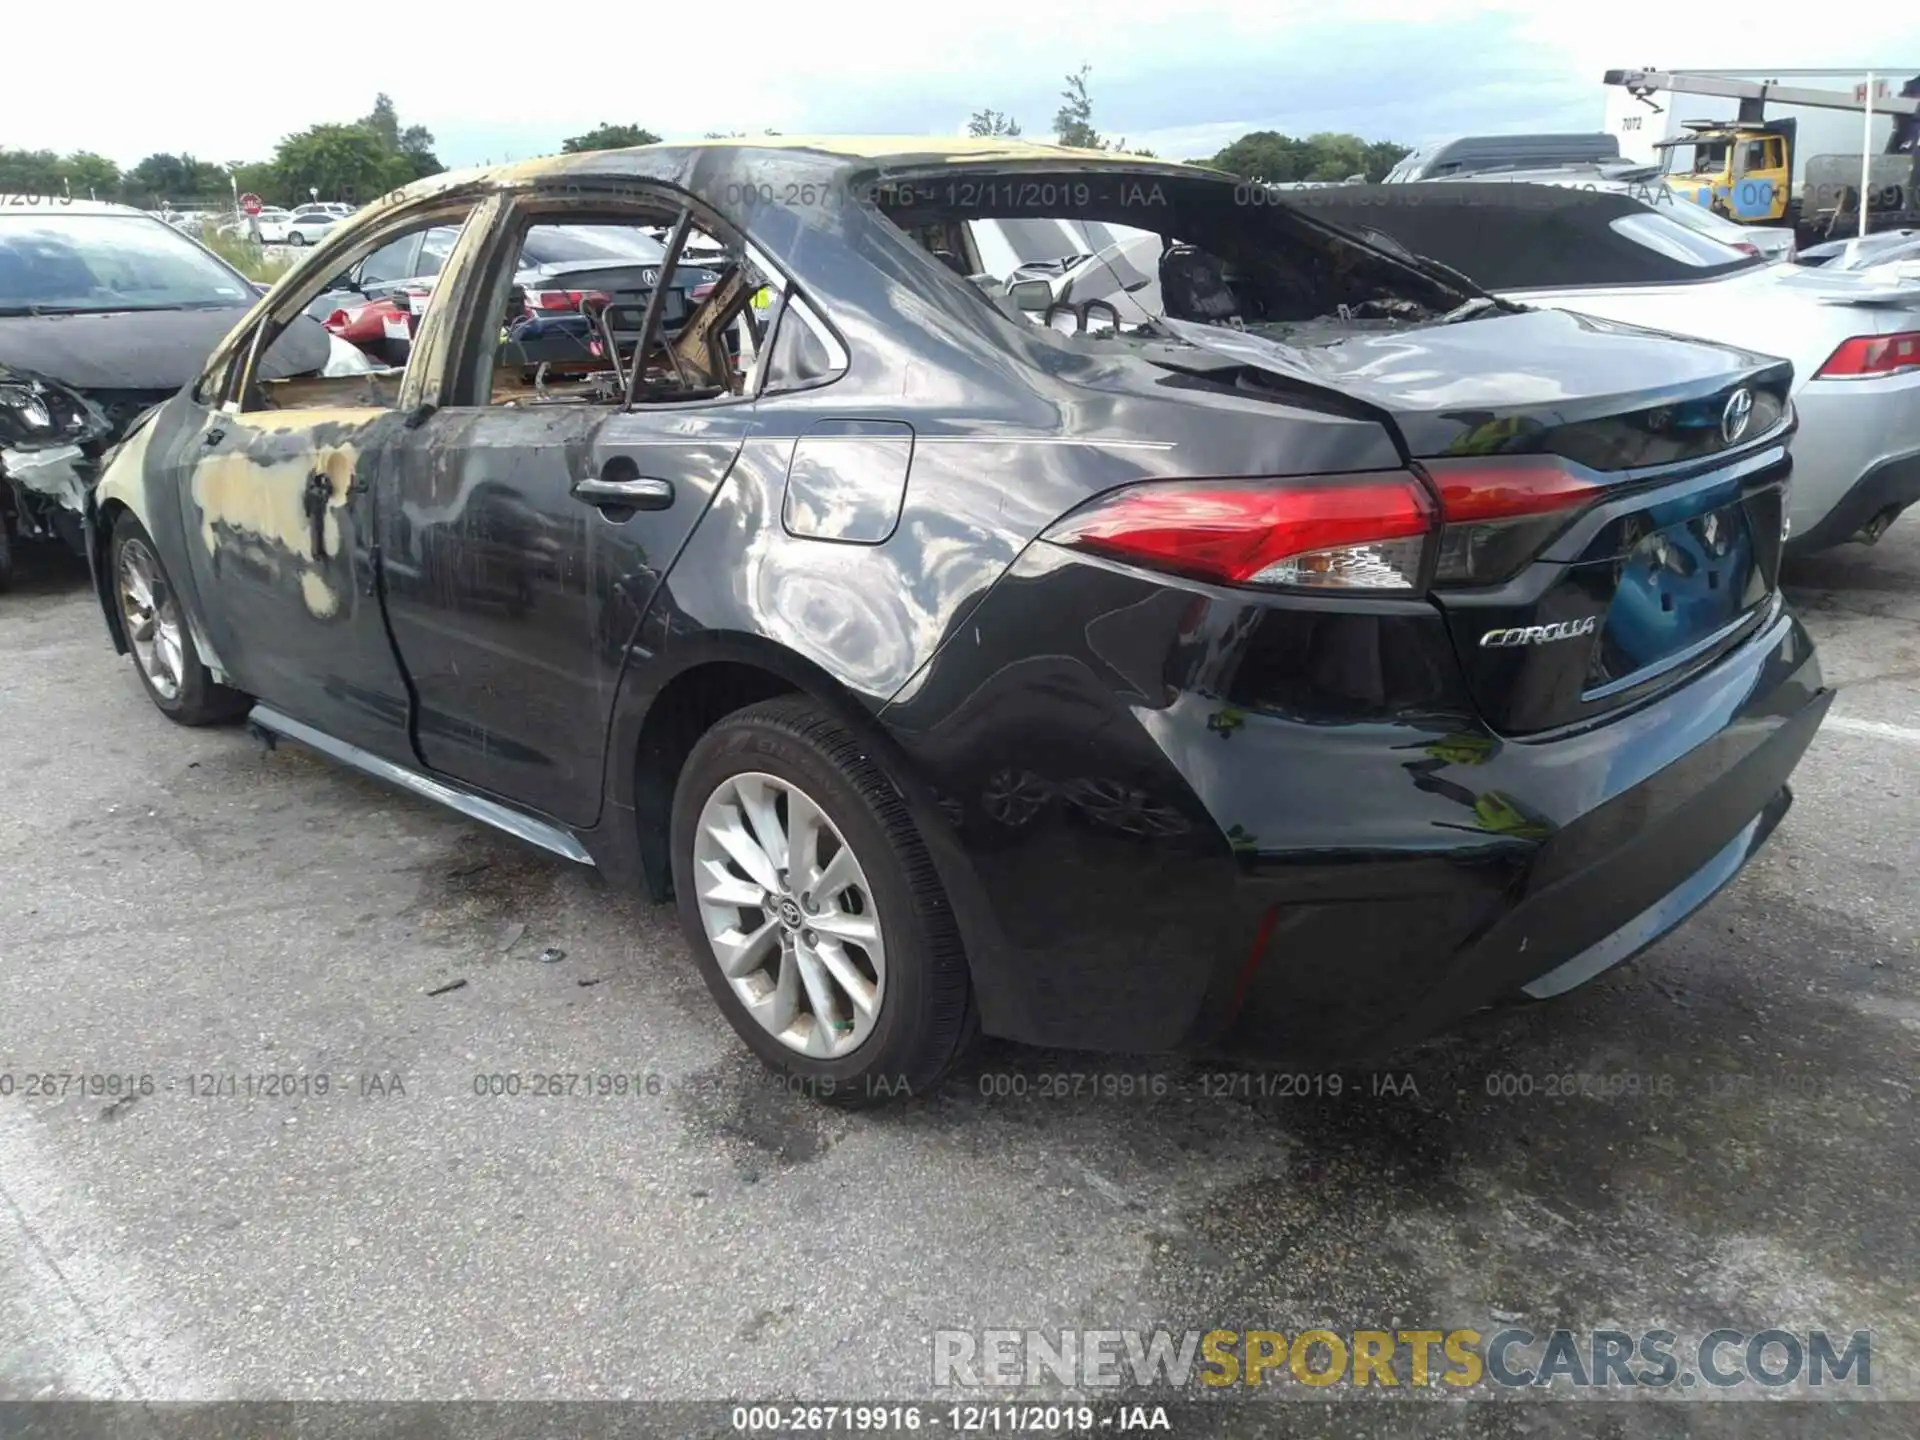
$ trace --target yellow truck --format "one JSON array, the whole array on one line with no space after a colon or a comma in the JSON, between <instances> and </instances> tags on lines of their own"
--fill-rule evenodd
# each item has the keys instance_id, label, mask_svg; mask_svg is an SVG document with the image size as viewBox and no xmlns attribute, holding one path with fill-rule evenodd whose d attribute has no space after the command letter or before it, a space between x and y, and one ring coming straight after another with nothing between
<instances>
[{"instance_id":1,"label":"yellow truck","mask_svg":"<svg viewBox=\"0 0 1920 1440\"><path fill-rule=\"evenodd\" d=\"M1623 112L1616 120L1624 155L1636 141L1661 163L1670 192L1743 224L1793 226L1803 241L1859 231L1864 115L1871 105L1872 146L1885 152L1866 157L1868 230L1913 225L1920 216L1920 76L1895 91L1886 81L1856 86L1852 92L1812 90L1719 75L1645 71L1608 71L1605 82L1619 86L1650 113ZM1686 119L1672 97L1663 106L1652 100L1655 95L1737 101L1736 118ZM1796 112L1799 118L1765 118L1767 103Z\"/></svg>"}]
</instances>

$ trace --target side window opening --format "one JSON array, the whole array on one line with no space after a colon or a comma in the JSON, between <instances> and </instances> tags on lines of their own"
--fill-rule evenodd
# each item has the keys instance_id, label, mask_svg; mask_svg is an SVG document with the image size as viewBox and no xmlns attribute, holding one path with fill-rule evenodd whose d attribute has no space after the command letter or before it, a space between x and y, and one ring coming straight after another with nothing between
<instances>
[{"instance_id":1,"label":"side window opening","mask_svg":"<svg viewBox=\"0 0 1920 1440\"><path fill-rule=\"evenodd\" d=\"M847 368L848 359L843 347L820 315L803 296L789 296L780 313L767 358L765 394L808 388L833 380Z\"/></svg>"},{"instance_id":2,"label":"side window opening","mask_svg":"<svg viewBox=\"0 0 1920 1440\"><path fill-rule=\"evenodd\" d=\"M627 205L613 211L588 211L575 202L535 206L524 218L512 256L496 277L493 294L499 326L461 391L475 403L516 407L561 404L621 405L630 392L635 405L683 404L752 395L773 294L765 268L739 238L690 229L675 264L666 263L679 216L674 210ZM643 333L658 292L656 333L643 345Z\"/></svg>"},{"instance_id":3,"label":"side window opening","mask_svg":"<svg viewBox=\"0 0 1920 1440\"><path fill-rule=\"evenodd\" d=\"M443 209L395 235L389 232L371 240L359 256L349 255L338 274L310 282L258 325L234 357L224 388L223 400L245 412L336 408L394 408L412 357L412 340L434 297L430 277L424 285L400 276L382 286L369 271L377 260L411 269L405 258L420 251L422 233L437 230L456 238L473 210L468 204L451 212Z\"/></svg>"}]
</instances>

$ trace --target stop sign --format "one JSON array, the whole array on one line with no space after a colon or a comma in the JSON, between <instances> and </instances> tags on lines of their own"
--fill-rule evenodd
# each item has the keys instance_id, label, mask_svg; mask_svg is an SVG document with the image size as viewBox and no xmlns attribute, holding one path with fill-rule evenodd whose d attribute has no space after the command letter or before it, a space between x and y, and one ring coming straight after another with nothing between
<instances>
[{"instance_id":1,"label":"stop sign","mask_svg":"<svg viewBox=\"0 0 1920 1440\"><path fill-rule=\"evenodd\" d=\"M257 215L263 207L260 198L255 194L250 192L240 197L240 207L247 214L251 216Z\"/></svg>"}]
</instances>

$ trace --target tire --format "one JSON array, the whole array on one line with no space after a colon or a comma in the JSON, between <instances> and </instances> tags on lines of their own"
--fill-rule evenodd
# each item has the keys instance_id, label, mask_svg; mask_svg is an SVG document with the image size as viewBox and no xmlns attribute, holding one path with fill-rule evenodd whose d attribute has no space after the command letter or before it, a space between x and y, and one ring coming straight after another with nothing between
<instances>
[{"instance_id":1,"label":"tire","mask_svg":"<svg viewBox=\"0 0 1920 1440\"><path fill-rule=\"evenodd\" d=\"M957 926L928 852L898 792L871 752L835 715L808 699L784 696L737 711L718 722L695 744L677 783L670 826L674 883L680 919L716 1002L746 1044L797 1091L837 1105L861 1107L928 1093L969 1047L977 1030L969 976ZM822 816L811 855L769 875L787 844L797 794ZM735 977L725 970L714 934L752 936L730 957ZM745 836L751 866L734 859L719 833ZM781 832L772 847L756 843L755 815ZM779 895L772 906L753 903L754 893ZM853 996L864 981L869 1006L863 1010ZM810 879L832 887L815 895L805 887Z\"/></svg>"},{"instance_id":2,"label":"tire","mask_svg":"<svg viewBox=\"0 0 1920 1440\"><path fill-rule=\"evenodd\" d=\"M286 243L295 247L302 247L305 243L304 237L297 231L293 231L288 234Z\"/></svg>"},{"instance_id":3,"label":"tire","mask_svg":"<svg viewBox=\"0 0 1920 1440\"><path fill-rule=\"evenodd\" d=\"M138 676L153 705L171 720L182 725L199 726L235 721L247 711L251 702L245 694L215 682L199 658L176 595L149 535L130 512L122 512L115 522L109 548L110 575L116 608Z\"/></svg>"},{"instance_id":4,"label":"tire","mask_svg":"<svg viewBox=\"0 0 1920 1440\"><path fill-rule=\"evenodd\" d=\"M13 581L14 565L11 546L12 540L10 524L5 514L0 512L0 594L10 589Z\"/></svg>"}]
</instances>

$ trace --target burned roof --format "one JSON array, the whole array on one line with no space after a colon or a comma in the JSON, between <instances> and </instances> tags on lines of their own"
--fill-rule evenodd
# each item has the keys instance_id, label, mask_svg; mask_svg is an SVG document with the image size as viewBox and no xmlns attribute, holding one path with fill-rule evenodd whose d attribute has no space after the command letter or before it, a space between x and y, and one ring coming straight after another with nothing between
<instances>
[{"instance_id":1,"label":"burned roof","mask_svg":"<svg viewBox=\"0 0 1920 1440\"><path fill-rule=\"evenodd\" d=\"M849 135L770 136L722 138L543 156L509 163L446 172L405 188L413 196L478 184L510 185L572 175L659 175L705 163L723 164L824 161L880 169L942 164L1063 162L1189 170L1195 168L1152 157L996 137Z\"/></svg>"},{"instance_id":2,"label":"burned roof","mask_svg":"<svg viewBox=\"0 0 1920 1440\"><path fill-rule=\"evenodd\" d=\"M1697 281L1753 265L1753 258L1727 249L1727 264L1699 263L1698 253L1711 251L1703 237L1692 237L1696 259L1636 236L1618 222L1641 216L1660 226L1660 208L1618 190L1504 182L1349 186L1287 194L1283 201L1329 223L1354 231L1375 231L1411 251L1457 270L1488 290L1501 291Z\"/></svg>"}]
</instances>

